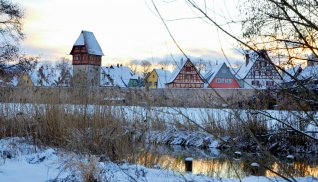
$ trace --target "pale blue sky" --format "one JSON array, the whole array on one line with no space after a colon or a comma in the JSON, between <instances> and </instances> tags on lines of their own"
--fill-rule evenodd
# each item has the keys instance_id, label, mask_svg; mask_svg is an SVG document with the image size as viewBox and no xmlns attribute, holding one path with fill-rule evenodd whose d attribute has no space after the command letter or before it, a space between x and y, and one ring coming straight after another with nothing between
<instances>
[{"instance_id":1,"label":"pale blue sky","mask_svg":"<svg viewBox=\"0 0 318 182\"><path fill-rule=\"evenodd\" d=\"M93 31L105 54L103 58L105 64L111 64L117 62L124 62L133 59L143 59L151 57L162 57L169 54L180 54L161 21L157 16L150 0L92 0L88 1L80 0L21 0L16 2L20 3L25 9L26 16L25 21L24 28L27 38L22 44L22 50L28 54L38 55L45 59L54 59L68 55L76 39L82 30ZM228 57L232 59L241 59L240 55L236 55L233 49L236 46L234 41L217 33L216 28L198 19L175 21L167 22L173 34L181 46L189 55L199 57L201 56L219 60L222 56L221 47L224 49ZM169 1L167 0L163 1L155 0L164 17L172 19L195 16L195 12L184 3L184 0ZM235 5L233 0L211 0L207 5L212 17L221 21L223 16L235 16L236 10ZM239 26L237 26L231 29L232 31L239 32Z\"/></svg>"}]
</instances>

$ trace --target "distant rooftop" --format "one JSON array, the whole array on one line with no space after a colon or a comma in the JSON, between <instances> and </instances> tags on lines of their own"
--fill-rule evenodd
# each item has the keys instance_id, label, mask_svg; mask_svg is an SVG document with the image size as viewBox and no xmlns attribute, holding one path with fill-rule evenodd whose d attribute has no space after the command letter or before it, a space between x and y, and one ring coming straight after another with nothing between
<instances>
[{"instance_id":1,"label":"distant rooftop","mask_svg":"<svg viewBox=\"0 0 318 182\"><path fill-rule=\"evenodd\" d=\"M83 30L74 44L74 46L85 46L89 54L97 55L102 56L104 55L102 50L97 40L92 32L86 31Z\"/></svg>"}]
</instances>

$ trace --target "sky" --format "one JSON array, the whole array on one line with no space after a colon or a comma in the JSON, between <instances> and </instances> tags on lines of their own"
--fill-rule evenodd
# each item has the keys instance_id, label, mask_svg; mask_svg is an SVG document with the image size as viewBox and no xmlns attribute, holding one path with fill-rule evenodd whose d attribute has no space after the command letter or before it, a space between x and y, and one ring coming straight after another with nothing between
<instances>
[{"instance_id":1,"label":"sky","mask_svg":"<svg viewBox=\"0 0 318 182\"><path fill-rule=\"evenodd\" d=\"M15 0L25 9L24 30L26 38L21 44L22 51L27 54L38 56L45 60L55 60L61 57L69 57L70 50L82 30L92 31L97 39L105 55L103 58L103 65L122 63L126 63L131 60L139 60L146 59L151 61L155 61L176 55L181 54L172 40L155 10L151 0L92 0L88 1L80 0ZM166 21L171 32L178 43L187 54L194 57L199 57L213 61L225 59L221 51L222 48L229 60L233 61L241 60L242 56L236 50L237 46L234 41L218 32L215 27L199 19L188 19L176 21ZM154 0L160 12L164 18L172 20L173 19L186 18L197 16L195 11L191 8L182 0ZM221 15L226 14L230 16L235 16L236 8L232 0L226 0L222 1L210 1L207 5L213 13L211 16L221 20ZM235 27L236 32L240 27Z\"/></svg>"}]
</instances>

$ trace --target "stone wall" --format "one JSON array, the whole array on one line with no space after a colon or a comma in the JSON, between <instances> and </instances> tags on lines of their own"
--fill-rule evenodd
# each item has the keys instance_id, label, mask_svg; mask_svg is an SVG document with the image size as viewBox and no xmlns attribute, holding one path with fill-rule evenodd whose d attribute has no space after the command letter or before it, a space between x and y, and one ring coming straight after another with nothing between
<instances>
[{"instance_id":1,"label":"stone wall","mask_svg":"<svg viewBox=\"0 0 318 182\"><path fill-rule=\"evenodd\" d=\"M7 102L38 103L62 104L64 103L75 104L94 104L117 105L142 105L165 106L176 106L199 107L224 106L229 105L237 105L239 102L248 100L254 97L256 93L256 90L238 89L156 89L134 88L101 87L100 87L0 87L0 102Z\"/></svg>"}]
</instances>

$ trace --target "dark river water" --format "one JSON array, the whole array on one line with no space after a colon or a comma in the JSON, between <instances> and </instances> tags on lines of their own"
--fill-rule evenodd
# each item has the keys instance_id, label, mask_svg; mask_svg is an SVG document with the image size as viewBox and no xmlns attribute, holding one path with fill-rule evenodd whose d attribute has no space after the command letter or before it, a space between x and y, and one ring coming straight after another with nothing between
<instances>
[{"instance_id":1,"label":"dark river water","mask_svg":"<svg viewBox=\"0 0 318 182\"><path fill-rule=\"evenodd\" d=\"M177 146L170 147L166 146L152 146L147 149L140 149L136 158L136 162L151 168L155 167L156 168L171 169L180 172L186 172L185 162L185 158L189 157L193 158L192 165L192 173L197 174L202 174L217 178L242 178L253 175L260 176L267 176L269 177L282 175L289 178L290 176L297 177L311 176L318 177L318 155L300 155L295 154L293 155L294 159L291 159L286 156L282 156L273 158L256 154L244 154L243 152L241 157L237 156L230 152L226 154L215 149L209 150L201 150L193 148L185 148ZM259 163L259 167L253 167L258 165Z\"/></svg>"}]
</instances>

